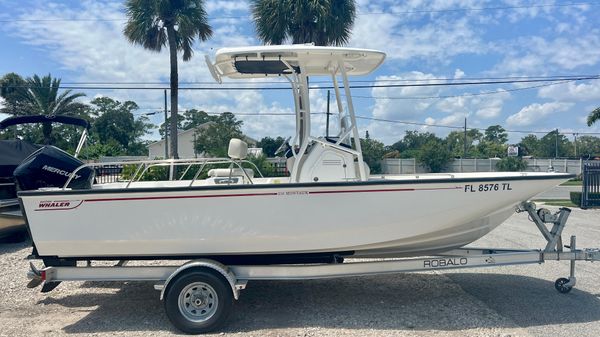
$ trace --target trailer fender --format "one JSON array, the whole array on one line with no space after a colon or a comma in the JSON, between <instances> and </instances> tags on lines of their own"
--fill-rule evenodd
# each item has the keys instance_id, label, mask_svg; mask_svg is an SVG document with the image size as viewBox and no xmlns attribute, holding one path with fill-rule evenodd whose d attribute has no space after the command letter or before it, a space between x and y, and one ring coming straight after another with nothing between
<instances>
[{"instance_id":1,"label":"trailer fender","mask_svg":"<svg viewBox=\"0 0 600 337\"><path fill-rule=\"evenodd\" d=\"M194 260L187 263L183 265L178 268L167 278L162 287L160 296L160 300L163 300L166 291L168 287L170 282L183 272L187 271L191 269L201 269L205 268L215 270L227 280L232 290L233 295L236 300L239 298L239 289L243 289L243 286L236 286L237 280L234 274L224 265L216 261L207 259L202 259L200 260Z\"/></svg>"}]
</instances>

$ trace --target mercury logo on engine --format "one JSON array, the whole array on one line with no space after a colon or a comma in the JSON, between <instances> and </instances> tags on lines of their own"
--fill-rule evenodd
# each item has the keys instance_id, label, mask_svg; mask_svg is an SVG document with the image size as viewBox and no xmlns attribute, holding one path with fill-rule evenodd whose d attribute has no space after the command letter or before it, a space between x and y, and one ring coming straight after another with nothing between
<instances>
[{"instance_id":1,"label":"mercury logo on engine","mask_svg":"<svg viewBox=\"0 0 600 337\"><path fill-rule=\"evenodd\" d=\"M54 167L48 165L44 165L42 168L42 169L47 171L53 173L65 176L66 177L70 177L71 175L71 173L67 171ZM80 175L75 174L73 179L77 179L81 177Z\"/></svg>"},{"instance_id":2,"label":"mercury logo on engine","mask_svg":"<svg viewBox=\"0 0 600 337\"><path fill-rule=\"evenodd\" d=\"M82 200L56 200L52 201L40 201L35 211L52 210L64 210L73 209L79 206L82 202Z\"/></svg>"}]
</instances>

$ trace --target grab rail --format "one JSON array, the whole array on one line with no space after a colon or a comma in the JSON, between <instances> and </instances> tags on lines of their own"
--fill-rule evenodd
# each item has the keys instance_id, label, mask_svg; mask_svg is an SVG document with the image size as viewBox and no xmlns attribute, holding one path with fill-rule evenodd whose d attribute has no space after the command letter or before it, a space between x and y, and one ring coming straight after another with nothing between
<instances>
[{"instance_id":1,"label":"grab rail","mask_svg":"<svg viewBox=\"0 0 600 337\"><path fill-rule=\"evenodd\" d=\"M209 166L223 164L230 164L230 178L232 177L233 165L240 169L250 184L253 184L252 180L241 164L250 164L263 179L264 177L261 171L253 162L246 160L235 160L228 158L192 158L190 159L170 159L148 160L126 161L95 163L89 163L81 165L69 174L69 177L61 189L66 189L70 184L78 172L85 168L97 168L105 166L114 166L137 165L137 167L133 174L128 180L125 188L128 188L132 182L139 181L150 168L164 166L180 166L187 165L187 167L178 180L183 180L183 177L188 173L192 166L196 165L200 165L200 167L193 177L189 185L190 187L195 182L206 167Z\"/></svg>"}]
</instances>

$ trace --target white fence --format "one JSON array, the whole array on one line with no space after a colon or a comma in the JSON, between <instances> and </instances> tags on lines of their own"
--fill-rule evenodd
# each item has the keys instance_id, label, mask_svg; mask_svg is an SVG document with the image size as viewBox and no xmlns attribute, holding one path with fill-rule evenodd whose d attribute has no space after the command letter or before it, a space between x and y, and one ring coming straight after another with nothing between
<instances>
[{"instance_id":1,"label":"white fence","mask_svg":"<svg viewBox=\"0 0 600 337\"><path fill-rule=\"evenodd\" d=\"M525 171L541 172L545 172L552 168L558 172L566 172L580 175L582 171L583 160L557 159L541 159L533 158L524 160L528 163ZM488 159L456 159L451 162L444 172L488 172L497 171L496 164L501 160L497 158L492 158ZM382 160L382 174L405 174L426 173L429 171L414 158L400 159L388 158Z\"/></svg>"}]
</instances>

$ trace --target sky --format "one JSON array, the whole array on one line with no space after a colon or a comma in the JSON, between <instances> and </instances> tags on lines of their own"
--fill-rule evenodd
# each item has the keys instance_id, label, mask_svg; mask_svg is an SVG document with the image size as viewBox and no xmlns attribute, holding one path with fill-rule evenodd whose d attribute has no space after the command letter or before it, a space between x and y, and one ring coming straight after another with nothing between
<instances>
[{"instance_id":1,"label":"sky","mask_svg":"<svg viewBox=\"0 0 600 337\"><path fill-rule=\"evenodd\" d=\"M600 28L597 23L600 12L600 0L544 1L497 0L419 0L393 1L357 0L358 12L348 47L376 49L386 53L385 63L370 75L351 78L352 84L386 84L449 83L459 81L478 81L508 77L521 79L561 76L600 76ZM557 129L572 139L574 133L600 133L600 123L592 127L586 126L586 115L600 105L600 79L589 80L449 86L383 87L352 89L356 114L360 117L358 126L362 136L367 130L372 138L391 144L401 139L406 130L430 131L443 138L454 127L463 127L465 117L469 128L484 128L497 123L509 131L509 141L515 143L529 131L544 132ZM64 86L103 82L120 83L111 86L168 87L169 71L169 52L155 53L129 43L122 34L126 20L122 1L30 0L0 0L0 75L11 72L26 76L50 74L61 79ZM224 90L229 85L237 85L233 79L220 86L211 77L204 61L204 54L212 58L219 48L262 44L257 40L247 1L207 0L205 4L214 33L211 40L194 44L194 56L189 62L179 62L179 77L182 87L210 87L218 90L180 90L179 110L193 108L216 113L231 111L244 121L243 131L252 138L292 136L294 127L293 108L291 90L268 91L255 89L240 91ZM163 90L113 90L85 89L84 103L104 94L122 101L133 100L140 106L136 116L161 110L164 103ZM326 112L326 90L317 87L327 86L323 79L315 79L311 93L312 112ZM312 136L324 135L324 116L318 114L314 118ZM279 86L270 79L266 83L245 81L238 86L256 87ZM148 115L156 125L162 122L163 114ZM156 130L146 138L159 139ZM144 84L128 84L124 82L140 82Z\"/></svg>"}]
</instances>

